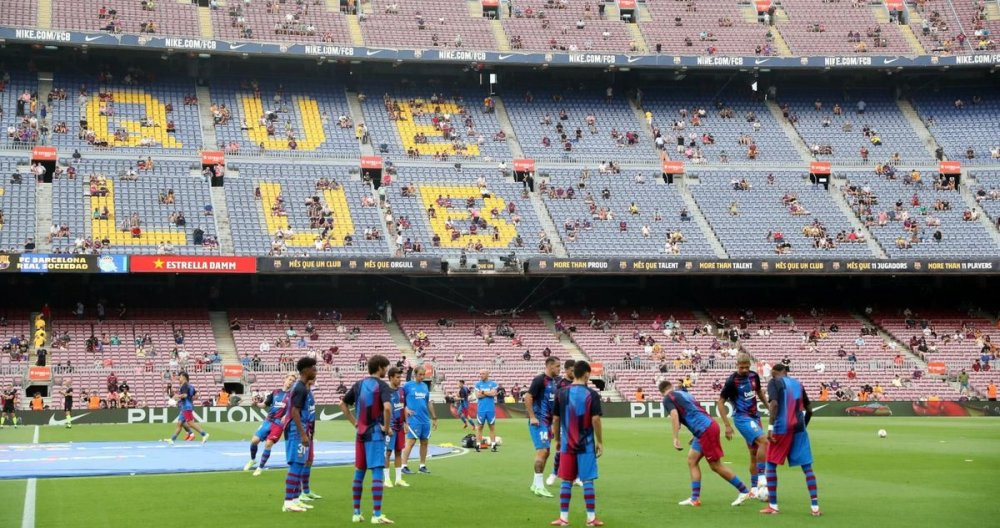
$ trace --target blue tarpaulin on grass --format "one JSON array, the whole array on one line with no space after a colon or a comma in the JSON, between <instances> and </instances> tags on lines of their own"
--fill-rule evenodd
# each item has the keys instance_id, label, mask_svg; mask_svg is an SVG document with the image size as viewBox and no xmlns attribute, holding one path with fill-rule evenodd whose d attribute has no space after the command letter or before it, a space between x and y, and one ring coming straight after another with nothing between
<instances>
[{"instance_id":1,"label":"blue tarpaulin on grass","mask_svg":"<svg viewBox=\"0 0 1000 528\"><path fill-rule=\"evenodd\" d=\"M188 442L178 441L174 446L163 442L102 442L15 444L0 444L0 479L9 479L179 473L240 470L249 458L249 442L215 441L210 440L203 444L198 441ZM353 465L356 446L353 442L315 442L314 466ZM284 442L274 446L268 465L270 469L282 470L286 468ZM452 452L453 450L430 445L429 456L438 456ZM416 448L411 456L417 457Z\"/></svg>"}]
</instances>

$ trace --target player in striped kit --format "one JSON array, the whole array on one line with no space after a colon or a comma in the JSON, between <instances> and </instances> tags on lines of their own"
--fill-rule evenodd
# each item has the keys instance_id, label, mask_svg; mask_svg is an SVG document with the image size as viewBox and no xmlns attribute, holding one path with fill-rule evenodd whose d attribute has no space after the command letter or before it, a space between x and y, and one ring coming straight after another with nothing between
<instances>
[{"instance_id":1,"label":"player in striped kit","mask_svg":"<svg viewBox=\"0 0 1000 528\"><path fill-rule=\"evenodd\" d=\"M300 378L294 383L288 396L289 401L284 422L286 457L289 467L285 483L285 498L282 511L303 512L308 509L299 500L305 467L312 454L312 442L307 426L308 422L307 418L309 395L308 383L316 378L316 360L309 357L303 357L298 360L296 367Z\"/></svg>"},{"instance_id":2,"label":"player in striped kit","mask_svg":"<svg viewBox=\"0 0 1000 528\"><path fill-rule=\"evenodd\" d=\"M569 359L564 362L564 374L556 380L556 394L558 395L559 391L572 385L574 378L574 370L575 360ZM559 446L557 445L556 452L553 457L552 473L546 479L545 483L548 487L554 484L558 477L558 471L560 463L560 457ZM582 482L578 478L573 484L577 486L582 486ZM554 428L551 436L555 436Z\"/></svg>"},{"instance_id":3,"label":"player in striped kit","mask_svg":"<svg viewBox=\"0 0 1000 528\"><path fill-rule=\"evenodd\" d=\"M785 463L786 458L790 466L801 466L805 477L811 504L811 515L820 516L816 478L812 465L813 459L807 429L812 413L809 399L800 381L787 375L788 368L781 363L773 367L768 388L770 423L768 427L768 447L766 467L766 473L769 496L769 505L760 511L763 514L772 515L779 514L777 490L777 466Z\"/></svg>"},{"instance_id":4,"label":"player in striped kit","mask_svg":"<svg viewBox=\"0 0 1000 528\"><path fill-rule=\"evenodd\" d=\"M583 483L587 521L585 526L604 526L603 522L596 517L596 493L594 482L598 477L597 459L603 454L602 413L600 394L588 387L591 369L587 361L577 361L574 367L574 382L570 387L561 389L557 395L553 409L553 420L554 438L562 453L559 476L562 481L560 492L560 516L549 524L553 526L569 526L569 508L574 480L580 479Z\"/></svg>"},{"instance_id":5,"label":"player in striped kit","mask_svg":"<svg viewBox=\"0 0 1000 528\"><path fill-rule=\"evenodd\" d=\"M372 524L392 524L393 522L382 514L383 482L385 463L385 439L391 432L390 426L392 421L391 389L383 380L389 367L389 360L383 355L373 355L368 362L369 376L357 382L345 395L340 404L341 410L356 430L356 443L355 470L352 488L353 511L352 522L363 522L364 518L361 512L361 498L365 474L369 469L372 474L371 490L373 503ZM353 415L349 406L355 406Z\"/></svg>"},{"instance_id":6,"label":"player in striped kit","mask_svg":"<svg viewBox=\"0 0 1000 528\"><path fill-rule=\"evenodd\" d=\"M261 405L269 409L268 413L261 425L255 433L251 440L250 453L250 459L245 465L243 470L248 471L255 465L259 442L265 441L260 464L254 472L252 476L259 476L265 468L273 446L280 438L283 431L282 426L286 412L286 405L285 398L298 377L293 373L289 373L284 380L282 388L274 390Z\"/></svg>"}]
</instances>

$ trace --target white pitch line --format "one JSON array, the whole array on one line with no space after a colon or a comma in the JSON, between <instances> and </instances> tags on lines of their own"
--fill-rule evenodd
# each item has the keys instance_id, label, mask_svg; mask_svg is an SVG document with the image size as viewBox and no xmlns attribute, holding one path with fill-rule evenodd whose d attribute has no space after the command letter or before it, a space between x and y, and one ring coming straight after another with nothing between
<instances>
[{"instance_id":1,"label":"white pitch line","mask_svg":"<svg viewBox=\"0 0 1000 528\"><path fill-rule=\"evenodd\" d=\"M21 528L35 528L35 511L37 478L29 478L27 482L23 510ZM35 426L32 441L33 444L38 444L39 440L39 426Z\"/></svg>"}]
</instances>

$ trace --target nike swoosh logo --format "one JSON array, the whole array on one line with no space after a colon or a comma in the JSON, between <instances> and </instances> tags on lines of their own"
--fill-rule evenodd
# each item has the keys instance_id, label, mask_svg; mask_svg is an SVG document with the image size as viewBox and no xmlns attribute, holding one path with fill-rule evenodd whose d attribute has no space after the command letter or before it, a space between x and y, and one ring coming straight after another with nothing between
<instances>
[{"instance_id":1,"label":"nike swoosh logo","mask_svg":"<svg viewBox=\"0 0 1000 528\"><path fill-rule=\"evenodd\" d=\"M812 409L813 412L817 412L822 409L828 406L830 404L824 404L826 405L821 405Z\"/></svg>"},{"instance_id":2,"label":"nike swoosh logo","mask_svg":"<svg viewBox=\"0 0 1000 528\"><path fill-rule=\"evenodd\" d=\"M900 59L896 58L890 58L892 59L886 58L888 59L884 59L884 64L890 64Z\"/></svg>"},{"instance_id":3,"label":"nike swoosh logo","mask_svg":"<svg viewBox=\"0 0 1000 528\"><path fill-rule=\"evenodd\" d=\"M86 36L85 39L86 42L89 42L97 40L103 37L101 36Z\"/></svg>"},{"instance_id":4,"label":"nike swoosh logo","mask_svg":"<svg viewBox=\"0 0 1000 528\"><path fill-rule=\"evenodd\" d=\"M91 413L84 413L79 415L73 416L69 419L56 420L55 415L50 416L49 420L48 425L53 426L66 425L68 421L70 423L90 414Z\"/></svg>"},{"instance_id":5,"label":"nike swoosh logo","mask_svg":"<svg viewBox=\"0 0 1000 528\"><path fill-rule=\"evenodd\" d=\"M366 50L366 55L368 56L372 56L377 54L381 52L383 50Z\"/></svg>"},{"instance_id":6,"label":"nike swoosh logo","mask_svg":"<svg viewBox=\"0 0 1000 528\"><path fill-rule=\"evenodd\" d=\"M245 46L247 44L229 44L229 49L232 50L237 50Z\"/></svg>"},{"instance_id":7,"label":"nike swoosh logo","mask_svg":"<svg viewBox=\"0 0 1000 528\"><path fill-rule=\"evenodd\" d=\"M341 412L331 414L327 414L324 409L319 415L320 421L330 421L339 418L344 414Z\"/></svg>"},{"instance_id":8,"label":"nike swoosh logo","mask_svg":"<svg viewBox=\"0 0 1000 528\"><path fill-rule=\"evenodd\" d=\"M754 65L758 65L766 63L766 62L770 60L766 58L764 59L755 59L754 63L756 64Z\"/></svg>"},{"instance_id":9,"label":"nike swoosh logo","mask_svg":"<svg viewBox=\"0 0 1000 528\"><path fill-rule=\"evenodd\" d=\"M628 57L627 59L628 63L633 63L637 61L642 59L642 57Z\"/></svg>"},{"instance_id":10,"label":"nike swoosh logo","mask_svg":"<svg viewBox=\"0 0 1000 528\"><path fill-rule=\"evenodd\" d=\"M515 56L512 54L500 54L498 57L499 60L505 60L509 58Z\"/></svg>"}]
</instances>

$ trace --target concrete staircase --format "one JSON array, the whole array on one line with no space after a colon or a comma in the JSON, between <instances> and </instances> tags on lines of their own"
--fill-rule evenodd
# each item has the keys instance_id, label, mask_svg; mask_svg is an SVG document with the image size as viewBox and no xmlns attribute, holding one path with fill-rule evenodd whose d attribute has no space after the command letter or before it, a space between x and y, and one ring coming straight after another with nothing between
<instances>
[{"instance_id":1,"label":"concrete staircase","mask_svg":"<svg viewBox=\"0 0 1000 528\"><path fill-rule=\"evenodd\" d=\"M897 101L897 105L906 119L922 141L928 152L934 157L935 151L938 147L938 143L932 134L909 101L901 99Z\"/></svg>"},{"instance_id":2,"label":"concrete staircase","mask_svg":"<svg viewBox=\"0 0 1000 528\"><path fill-rule=\"evenodd\" d=\"M564 350L569 356L569 358L579 361L591 361L591 359L569 336L557 336L562 344ZM538 311L538 315L545 325L550 330L555 334L555 318L550 311ZM552 352L556 355L556 350Z\"/></svg>"},{"instance_id":3,"label":"concrete staircase","mask_svg":"<svg viewBox=\"0 0 1000 528\"><path fill-rule=\"evenodd\" d=\"M926 51L921 42L913 32L910 26L906 25L897 25L901 33L913 52L918 55L926 55Z\"/></svg>"},{"instance_id":4,"label":"concrete staircase","mask_svg":"<svg viewBox=\"0 0 1000 528\"><path fill-rule=\"evenodd\" d=\"M225 255L230 255L235 254L234 243L233 239L227 202L225 196L224 187L211 187L211 196L213 211L221 253Z\"/></svg>"},{"instance_id":5,"label":"concrete staircase","mask_svg":"<svg viewBox=\"0 0 1000 528\"><path fill-rule=\"evenodd\" d=\"M608 3L605 3L605 9L604 18L605 20L614 21L621 20L621 16L620 9L617 2L612 2Z\"/></svg>"},{"instance_id":6,"label":"concrete staircase","mask_svg":"<svg viewBox=\"0 0 1000 528\"><path fill-rule=\"evenodd\" d=\"M506 135L508 145L515 159L520 159L525 157L521 146L517 138L512 124L501 97L494 96L495 113L502 130Z\"/></svg>"},{"instance_id":7,"label":"concrete staircase","mask_svg":"<svg viewBox=\"0 0 1000 528\"><path fill-rule=\"evenodd\" d=\"M532 192L528 195L535 210L544 213L539 215L539 220L546 235L551 241L554 256L565 258L568 256L566 249L558 234L558 230L553 222L551 214L546 205L537 192ZM537 244L537 242L529 239L525 241L525 245Z\"/></svg>"},{"instance_id":8,"label":"concrete staircase","mask_svg":"<svg viewBox=\"0 0 1000 528\"><path fill-rule=\"evenodd\" d=\"M890 24L890 17L887 9L884 4L870 6L870 9L876 21L880 24Z\"/></svg>"},{"instance_id":9,"label":"concrete staircase","mask_svg":"<svg viewBox=\"0 0 1000 528\"><path fill-rule=\"evenodd\" d=\"M215 347L222 359L222 363L235 363L239 362L236 346L232 332L229 326L229 320L226 312L218 311L209 312L211 321L215 343Z\"/></svg>"},{"instance_id":10,"label":"concrete staircase","mask_svg":"<svg viewBox=\"0 0 1000 528\"><path fill-rule=\"evenodd\" d=\"M994 244L1000 244L1000 232L982 208L976 201L971 190L978 182L969 174L967 170L963 170L961 178L962 183L959 187L960 192L968 208L978 210L980 214L979 221L990 235Z\"/></svg>"},{"instance_id":11,"label":"concrete staircase","mask_svg":"<svg viewBox=\"0 0 1000 528\"><path fill-rule=\"evenodd\" d=\"M639 53L648 53L649 49L644 36L640 28L639 24L631 23L625 25L629 32L631 41L635 44Z\"/></svg>"},{"instance_id":12,"label":"concrete staircase","mask_svg":"<svg viewBox=\"0 0 1000 528\"><path fill-rule=\"evenodd\" d=\"M359 125L365 121L362 107L357 93L348 91L346 94L350 113L350 117L355 126ZM361 144L360 147L363 155L374 155L375 153L371 140L366 144Z\"/></svg>"},{"instance_id":13,"label":"concrete staircase","mask_svg":"<svg viewBox=\"0 0 1000 528\"><path fill-rule=\"evenodd\" d=\"M928 369L927 363L921 358L910 351L908 346L895 338L890 334L876 321L860 313L852 312L852 317L864 325L874 327L878 332L880 339L887 343L894 344L897 351L917 365L926 373Z\"/></svg>"},{"instance_id":14,"label":"concrete staircase","mask_svg":"<svg viewBox=\"0 0 1000 528\"><path fill-rule=\"evenodd\" d=\"M653 22L653 18L645 4L639 3L638 5L637 3L638 19L639 22L644 23Z\"/></svg>"},{"instance_id":15,"label":"concrete staircase","mask_svg":"<svg viewBox=\"0 0 1000 528\"><path fill-rule=\"evenodd\" d=\"M802 161L807 163L813 159L805 142L797 130L783 117L781 109L776 102L769 99L766 103L767 108L781 126L786 136L795 147L799 154Z\"/></svg>"},{"instance_id":16,"label":"concrete staircase","mask_svg":"<svg viewBox=\"0 0 1000 528\"><path fill-rule=\"evenodd\" d=\"M469 17L475 19L483 17L483 11L481 2L473 0L469 0L466 2L469 15Z\"/></svg>"},{"instance_id":17,"label":"concrete staircase","mask_svg":"<svg viewBox=\"0 0 1000 528\"><path fill-rule=\"evenodd\" d=\"M349 31L352 43L356 46L364 46L364 39L362 30L360 20L358 15L351 14L346 16Z\"/></svg>"},{"instance_id":18,"label":"concrete staircase","mask_svg":"<svg viewBox=\"0 0 1000 528\"><path fill-rule=\"evenodd\" d=\"M360 12L364 14L369 15L374 13L374 9L373 0L359 0Z\"/></svg>"},{"instance_id":19,"label":"concrete staircase","mask_svg":"<svg viewBox=\"0 0 1000 528\"><path fill-rule=\"evenodd\" d=\"M722 259L729 258L728 255L713 229L704 216L688 188L689 182L686 176L682 178L675 177L675 185L679 185L679 193L683 199L686 207L694 222L708 236L708 240L716 257ZM665 185L661 179L656 179L657 184Z\"/></svg>"},{"instance_id":20,"label":"concrete staircase","mask_svg":"<svg viewBox=\"0 0 1000 528\"><path fill-rule=\"evenodd\" d=\"M986 21L995 21L1000 20L1000 5L997 1L993 0L986 4Z\"/></svg>"},{"instance_id":21,"label":"concrete staircase","mask_svg":"<svg viewBox=\"0 0 1000 528\"><path fill-rule=\"evenodd\" d=\"M37 23L39 28L46 29L50 29L52 25L52 0L38 0L37 5Z\"/></svg>"},{"instance_id":22,"label":"concrete staircase","mask_svg":"<svg viewBox=\"0 0 1000 528\"><path fill-rule=\"evenodd\" d=\"M864 234L867 246L872 253L881 259L888 259L888 256L884 249L864 225L853 211L843 195L842 189L844 184L844 180L837 178L831 178L832 187L830 192L833 203L835 203L857 232Z\"/></svg>"},{"instance_id":23,"label":"concrete staircase","mask_svg":"<svg viewBox=\"0 0 1000 528\"><path fill-rule=\"evenodd\" d=\"M53 85L53 72L38 72L38 101L47 101L49 93L52 91ZM50 107L49 115L49 119L52 120L52 112Z\"/></svg>"},{"instance_id":24,"label":"concrete staircase","mask_svg":"<svg viewBox=\"0 0 1000 528\"><path fill-rule=\"evenodd\" d=\"M49 229L53 223L52 202L53 191L52 184L42 183L36 183L35 205L36 209L35 215L36 229L34 237L36 245L36 253L46 253L51 252L52 247L51 242L48 238L49 234Z\"/></svg>"},{"instance_id":25,"label":"concrete staircase","mask_svg":"<svg viewBox=\"0 0 1000 528\"><path fill-rule=\"evenodd\" d=\"M741 14L743 19L745 23L752 24L758 24L758 13L755 6L752 5L741 8Z\"/></svg>"},{"instance_id":26,"label":"concrete staircase","mask_svg":"<svg viewBox=\"0 0 1000 528\"><path fill-rule=\"evenodd\" d=\"M198 7L199 35L204 39L214 39L214 31L211 10L209 7Z\"/></svg>"},{"instance_id":27,"label":"concrete staircase","mask_svg":"<svg viewBox=\"0 0 1000 528\"><path fill-rule=\"evenodd\" d=\"M770 27L772 33L774 46L777 51L779 56L792 56L793 54L782 35L776 23ZM784 12L779 10L780 14Z\"/></svg>"},{"instance_id":28,"label":"concrete staircase","mask_svg":"<svg viewBox=\"0 0 1000 528\"><path fill-rule=\"evenodd\" d=\"M509 51L511 50L509 38L500 20L490 20L490 25L498 50L503 51Z\"/></svg>"},{"instance_id":29,"label":"concrete staircase","mask_svg":"<svg viewBox=\"0 0 1000 528\"><path fill-rule=\"evenodd\" d=\"M214 122L211 110L211 93L207 86L200 85L196 87L195 91L198 102L200 122L202 129L203 145L214 149L218 144Z\"/></svg>"}]
</instances>

